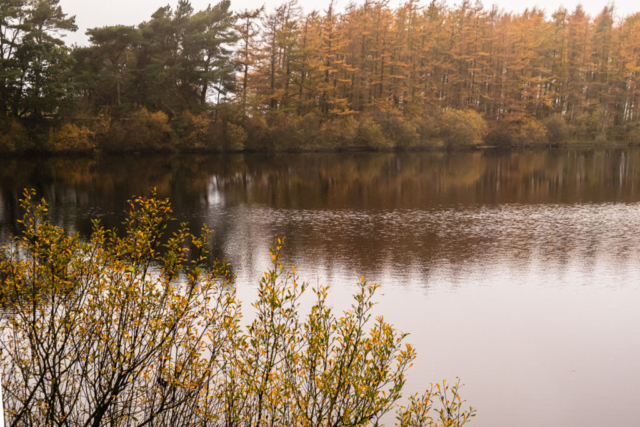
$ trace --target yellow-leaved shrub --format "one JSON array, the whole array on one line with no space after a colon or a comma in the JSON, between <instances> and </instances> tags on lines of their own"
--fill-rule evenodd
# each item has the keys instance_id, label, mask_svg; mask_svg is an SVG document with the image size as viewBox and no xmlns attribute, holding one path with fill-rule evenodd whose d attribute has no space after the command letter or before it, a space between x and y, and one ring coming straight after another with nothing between
<instances>
[{"instance_id":1,"label":"yellow-leaved shrub","mask_svg":"<svg viewBox=\"0 0 640 427\"><path fill-rule=\"evenodd\" d=\"M161 111L154 112L150 112L145 108L141 108L132 113L130 116L119 120L111 119L109 129L101 136L100 146L106 150L124 151L166 150L174 148L171 144L173 133L167 114Z\"/></svg>"},{"instance_id":2,"label":"yellow-leaved shrub","mask_svg":"<svg viewBox=\"0 0 640 427\"><path fill-rule=\"evenodd\" d=\"M70 123L65 123L57 130L51 131L46 146L49 151L59 152L64 151L76 152L89 151L93 150L96 146L95 136L95 132L84 126L80 126Z\"/></svg>"},{"instance_id":3,"label":"yellow-leaved shrub","mask_svg":"<svg viewBox=\"0 0 640 427\"><path fill-rule=\"evenodd\" d=\"M226 124L225 141L225 148L231 151L241 151L245 149L245 143L248 137L246 131L240 126L230 122Z\"/></svg>"},{"instance_id":4,"label":"yellow-leaved shrub","mask_svg":"<svg viewBox=\"0 0 640 427\"><path fill-rule=\"evenodd\" d=\"M389 140L384 133L381 125L377 123L369 116L363 116L360 121L356 138L356 144L357 146L375 149L389 149L394 147L393 141Z\"/></svg>"},{"instance_id":5,"label":"yellow-leaved shrub","mask_svg":"<svg viewBox=\"0 0 640 427\"><path fill-rule=\"evenodd\" d=\"M182 126L180 138L180 143L181 147L190 150L195 150L211 148L212 144L212 136L211 121L207 114L203 113L196 115L186 111L182 116Z\"/></svg>"},{"instance_id":6,"label":"yellow-leaved shrub","mask_svg":"<svg viewBox=\"0 0 640 427\"><path fill-rule=\"evenodd\" d=\"M308 315L300 314L300 301L309 287L281 265L282 239L277 239L271 252L271 266L258 285L254 319L246 328L228 264L210 261L207 228L197 237L183 225L169 237L164 232L171 219L170 202L153 197L133 199L122 236L95 223L90 240L82 240L78 234L69 235L46 220L47 204L31 200L35 192L25 192L22 236L0 252L0 289L4 304L12 307L0 322L3 350L0 356L6 422L10 425L103 426L275 426L279 427L313 425L380 426L383 415L396 410L396 427L461 427L474 416L474 409L463 409L458 383L430 386L424 394L408 396L408 405L399 406L406 373L416 356L414 347L404 343L405 337L381 316L371 319L377 285L359 280L351 309L336 315L327 301L328 287L318 286L311 293L314 302Z\"/></svg>"},{"instance_id":7,"label":"yellow-leaved shrub","mask_svg":"<svg viewBox=\"0 0 640 427\"><path fill-rule=\"evenodd\" d=\"M446 146L450 148L463 147L471 147L483 144L483 139L488 131L487 123L478 113L472 110L457 110L453 109L445 112L441 118L441 136Z\"/></svg>"},{"instance_id":8,"label":"yellow-leaved shrub","mask_svg":"<svg viewBox=\"0 0 640 427\"><path fill-rule=\"evenodd\" d=\"M561 115L557 114L549 117L543 122L546 128L548 142L551 144L559 144L567 142L570 137L570 129L565 120Z\"/></svg>"},{"instance_id":9,"label":"yellow-leaved shrub","mask_svg":"<svg viewBox=\"0 0 640 427\"><path fill-rule=\"evenodd\" d=\"M315 136L318 141L315 145L321 148L338 149L350 148L355 145L358 134L359 122L352 116L348 116L344 117L340 117L323 123L319 131Z\"/></svg>"},{"instance_id":10,"label":"yellow-leaved shrub","mask_svg":"<svg viewBox=\"0 0 640 427\"><path fill-rule=\"evenodd\" d=\"M548 143L547 133L547 129L543 123L533 118L526 118L520 122L516 129L514 141L516 145L520 146L535 145L544 145Z\"/></svg>"},{"instance_id":11,"label":"yellow-leaved shrub","mask_svg":"<svg viewBox=\"0 0 640 427\"><path fill-rule=\"evenodd\" d=\"M10 153L24 151L34 147L26 130L22 124L16 119L9 118L0 122L0 153Z\"/></svg>"}]
</instances>

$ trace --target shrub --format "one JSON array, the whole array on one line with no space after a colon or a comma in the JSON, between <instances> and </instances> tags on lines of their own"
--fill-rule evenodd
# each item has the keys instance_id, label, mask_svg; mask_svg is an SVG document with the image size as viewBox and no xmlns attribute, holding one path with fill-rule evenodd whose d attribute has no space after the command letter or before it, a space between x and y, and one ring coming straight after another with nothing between
<instances>
[{"instance_id":1,"label":"shrub","mask_svg":"<svg viewBox=\"0 0 640 427\"><path fill-rule=\"evenodd\" d=\"M356 144L363 147L378 149L384 149L393 148L393 141L387 139L380 124L375 123L371 117L363 116L360 121L356 138Z\"/></svg>"},{"instance_id":2,"label":"shrub","mask_svg":"<svg viewBox=\"0 0 640 427\"><path fill-rule=\"evenodd\" d=\"M640 126L636 126L632 128L631 129L627 135L627 140L632 143L635 144L640 144Z\"/></svg>"},{"instance_id":3,"label":"shrub","mask_svg":"<svg viewBox=\"0 0 640 427\"><path fill-rule=\"evenodd\" d=\"M185 112L175 124L180 139L179 143L181 147L190 150L216 150L239 151L245 149L244 144L247 139L247 134L242 127L230 121L220 120L215 121L206 113L195 115L189 112Z\"/></svg>"},{"instance_id":4,"label":"shrub","mask_svg":"<svg viewBox=\"0 0 640 427\"><path fill-rule=\"evenodd\" d=\"M246 148L251 149L264 149L268 143L267 139L268 137L268 126L266 121L261 115L247 116L243 122L243 128L247 134L247 140L245 144Z\"/></svg>"},{"instance_id":5,"label":"shrub","mask_svg":"<svg viewBox=\"0 0 640 427\"><path fill-rule=\"evenodd\" d=\"M160 111L152 113L145 108L142 108L134 112L130 117L117 121L112 119L109 130L102 135L100 146L106 150L125 151L148 150L158 150L171 148L169 144L172 134L172 130L169 124L169 119L167 115Z\"/></svg>"},{"instance_id":6,"label":"shrub","mask_svg":"<svg viewBox=\"0 0 640 427\"><path fill-rule=\"evenodd\" d=\"M354 117L350 116L346 117L340 117L326 122L322 125L321 132L319 136L320 141L319 145L326 148L344 148L353 147L358 136L359 123Z\"/></svg>"},{"instance_id":7,"label":"shrub","mask_svg":"<svg viewBox=\"0 0 640 427\"><path fill-rule=\"evenodd\" d=\"M392 139L397 147L406 148L412 148L420 146L421 139L420 135L415 124L411 122L405 121L397 124L397 128L396 126L392 135Z\"/></svg>"},{"instance_id":8,"label":"shrub","mask_svg":"<svg viewBox=\"0 0 640 427\"><path fill-rule=\"evenodd\" d=\"M171 133L168 116L164 112L160 111L152 113L143 108L132 114L131 118L126 124L127 131L132 147L138 147L144 149L149 148L153 149L162 148L167 143Z\"/></svg>"},{"instance_id":9,"label":"shrub","mask_svg":"<svg viewBox=\"0 0 640 427\"><path fill-rule=\"evenodd\" d=\"M322 125L320 116L313 113L308 113L300 118L298 122L298 131L306 147L312 148L321 145L331 145L332 141L328 138L322 137Z\"/></svg>"},{"instance_id":10,"label":"shrub","mask_svg":"<svg viewBox=\"0 0 640 427\"><path fill-rule=\"evenodd\" d=\"M557 114L551 116L544 120L544 124L546 127L547 133L547 137L550 144L559 144L567 142L570 136L570 131L569 127L564 119L561 115Z\"/></svg>"},{"instance_id":11,"label":"shrub","mask_svg":"<svg viewBox=\"0 0 640 427\"><path fill-rule=\"evenodd\" d=\"M608 133L599 133L595 136L594 141L597 144L605 144L608 142L609 138L607 134Z\"/></svg>"},{"instance_id":12,"label":"shrub","mask_svg":"<svg viewBox=\"0 0 640 427\"><path fill-rule=\"evenodd\" d=\"M380 124L384 133L386 138L390 141L393 146L401 148L409 148L416 147L420 141L420 137L417 131L416 126L405 118L400 110L394 107L389 106L382 111L378 111L374 116L375 121Z\"/></svg>"},{"instance_id":13,"label":"shrub","mask_svg":"<svg viewBox=\"0 0 640 427\"><path fill-rule=\"evenodd\" d=\"M514 131L512 127L508 122L502 120L498 120L500 121L493 122L490 129L485 138L485 140L489 145L497 147L510 147L515 145L514 136Z\"/></svg>"},{"instance_id":14,"label":"shrub","mask_svg":"<svg viewBox=\"0 0 640 427\"><path fill-rule=\"evenodd\" d=\"M38 205L31 202L32 193L26 193L23 236L0 259L2 293L15 303L10 315L0 325L4 350L0 353L6 418L10 425L94 425L127 426L160 425L182 426L333 425L375 426L383 415L395 408L405 383L405 373L416 356L414 348L403 344L404 337L381 317L369 322L376 286L361 280L351 309L337 317L326 303L328 287L313 288L315 301L308 317L299 315L299 300L308 287L282 268L280 260L281 239L271 251L272 266L259 283L255 321L243 332L240 308L226 263L207 268L207 230L198 238L183 227L169 239L163 235L171 214L169 202L151 198L134 199L122 238L96 224L88 242L47 222L45 201ZM463 426L474 414L473 409L463 410L457 385L431 388L425 394L410 396L408 405L398 409L397 426ZM429 411L434 403L443 407L432 416Z\"/></svg>"},{"instance_id":15,"label":"shrub","mask_svg":"<svg viewBox=\"0 0 640 427\"><path fill-rule=\"evenodd\" d=\"M298 126L298 119L294 115L277 110L275 111L270 111L267 116L268 132L268 148L285 150L302 148L304 144Z\"/></svg>"},{"instance_id":16,"label":"shrub","mask_svg":"<svg viewBox=\"0 0 640 427\"><path fill-rule=\"evenodd\" d=\"M544 124L534 118L521 118L514 120L505 119L493 123L492 128L485 138L488 144L500 147L542 145L548 143L547 130Z\"/></svg>"},{"instance_id":17,"label":"shrub","mask_svg":"<svg viewBox=\"0 0 640 427\"><path fill-rule=\"evenodd\" d=\"M226 124L226 128L225 149L233 151L242 151L245 147L245 143L247 139L247 134L244 129L240 126L230 122Z\"/></svg>"},{"instance_id":18,"label":"shrub","mask_svg":"<svg viewBox=\"0 0 640 427\"><path fill-rule=\"evenodd\" d=\"M61 126L59 130L51 132L49 139L46 145L46 149L53 151L91 151L96 147L95 132L84 126L79 126L70 123L66 123Z\"/></svg>"},{"instance_id":19,"label":"shrub","mask_svg":"<svg viewBox=\"0 0 640 427\"><path fill-rule=\"evenodd\" d=\"M583 128L584 136L590 139L597 140L597 142L606 142L607 137L606 133L608 125L607 120L607 115L603 107L599 107L590 113L585 121L584 127Z\"/></svg>"},{"instance_id":20,"label":"shrub","mask_svg":"<svg viewBox=\"0 0 640 427\"><path fill-rule=\"evenodd\" d=\"M425 147L431 147L436 148L442 145L441 137L441 131L439 123L435 116L423 116L421 117L417 117L412 120L420 139L420 146Z\"/></svg>"},{"instance_id":21,"label":"shrub","mask_svg":"<svg viewBox=\"0 0 640 427\"><path fill-rule=\"evenodd\" d=\"M402 148L412 148L417 147L420 143L420 136L415 125L412 123L407 121L401 116L395 116L389 118L382 123L383 130L387 138L392 142L395 147Z\"/></svg>"},{"instance_id":22,"label":"shrub","mask_svg":"<svg viewBox=\"0 0 640 427\"><path fill-rule=\"evenodd\" d=\"M486 122L477 112L470 110L449 110L442 115L441 122L441 136L446 146L450 148L459 147L469 147L481 145L483 142L483 138L487 133L487 126Z\"/></svg>"},{"instance_id":23,"label":"shrub","mask_svg":"<svg viewBox=\"0 0 640 427\"><path fill-rule=\"evenodd\" d=\"M6 119L0 123L0 153L8 153L24 151L33 148L33 145L25 128L17 119Z\"/></svg>"},{"instance_id":24,"label":"shrub","mask_svg":"<svg viewBox=\"0 0 640 427\"><path fill-rule=\"evenodd\" d=\"M515 125L514 140L515 144L520 146L531 145L542 145L548 143L547 134L547 130L544 124L534 118L527 118Z\"/></svg>"},{"instance_id":25,"label":"shrub","mask_svg":"<svg viewBox=\"0 0 640 427\"><path fill-rule=\"evenodd\" d=\"M190 149L200 149L211 148L212 144L211 120L206 113L195 115L187 111L181 115L177 125L179 136L180 134L180 144L183 148Z\"/></svg>"}]
</instances>

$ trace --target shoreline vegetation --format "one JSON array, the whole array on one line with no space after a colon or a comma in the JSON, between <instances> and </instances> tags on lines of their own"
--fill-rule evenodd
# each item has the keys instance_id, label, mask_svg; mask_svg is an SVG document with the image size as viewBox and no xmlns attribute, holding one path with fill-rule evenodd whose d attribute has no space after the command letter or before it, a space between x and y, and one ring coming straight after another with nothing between
<instances>
[{"instance_id":1,"label":"shoreline vegetation","mask_svg":"<svg viewBox=\"0 0 640 427\"><path fill-rule=\"evenodd\" d=\"M404 150L480 149L488 147L607 146L640 143L640 14L617 18L610 4L593 18L579 6L571 12L561 8L550 14L534 7L517 15L465 1L456 6L434 1L424 4L411 0L393 9L384 1L368 1L338 10L329 1L321 11L305 12L292 0L272 10L258 9L234 13L226 0L198 12L185 0L157 10L150 19L136 26L114 26L88 29L88 46L67 46L64 35L78 30L74 18L64 13L57 0L9 0L0 4L0 155L70 153Z\"/></svg>"}]
</instances>

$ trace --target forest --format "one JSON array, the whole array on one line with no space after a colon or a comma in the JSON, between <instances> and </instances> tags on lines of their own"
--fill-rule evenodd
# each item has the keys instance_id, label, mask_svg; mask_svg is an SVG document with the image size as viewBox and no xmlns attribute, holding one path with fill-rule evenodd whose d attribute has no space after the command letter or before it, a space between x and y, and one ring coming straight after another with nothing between
<instances>
[{"instance_id":1,"label":"forest","mask_svg":"<svg viewBox=\"0 0 640 427\"><path fill-rule=\"evenodd\" d=\"M467 1L455 6L438 0L424 4L411 0L394 9L387 0L358 2L339 11L330 0L317 11L305 11L293 0L269 11L264 8L234 12L227 0L197 12L187 0L159 9L138 26L110 26L86 30L90 42L85 46L65 44L65 35L78 30L74 17L66 14L57 0L0 0L0 153L39 152L107 152L385 149L445 149L462 147L624 143L640 143L640 13L620 18L611 4L596 16L589 16L583 9L547 11L535 8L516 14Z\"/></svg>"}]
</instances>

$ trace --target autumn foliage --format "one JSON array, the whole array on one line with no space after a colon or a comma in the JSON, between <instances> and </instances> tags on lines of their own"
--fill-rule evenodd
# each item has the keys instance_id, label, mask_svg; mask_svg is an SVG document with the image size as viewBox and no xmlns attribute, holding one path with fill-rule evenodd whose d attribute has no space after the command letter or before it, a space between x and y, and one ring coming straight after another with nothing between
<instances>
[{"instance_id":1,"label":"autumn foliage","mask_svg":"<svg viewBox=\"0 0 640 427\"><path fill-rule=\"evenodd\" d=\"M300 314L299 302L309 287L280 265L281 239L276 240L271 252L272 268L263 275L254 304L255 320L245 327L228 264L208 261L206 227L198 238L183 226L171 236L163 236L171 215L170 203L153 197L134 199L122 236L95 223L93 235L85 241L47 222L47 203L34 203L31 192L25 192L22 235L0 253L0 281L5 307L9 307L0 325L2 384L7 425L110 426L237 426L378 425L382 416L395 409L397 426L463 426L474 414L474 410L463 410L457 384L432 386L424 394L411 396L399 407L406 371L416 356L415 351L383 317L370 318L376 286L360 281L351 308L337 317L327 303L328 287L320 286L311 290L315 302L307 316Z\"/></svg>"}]
</instances>

